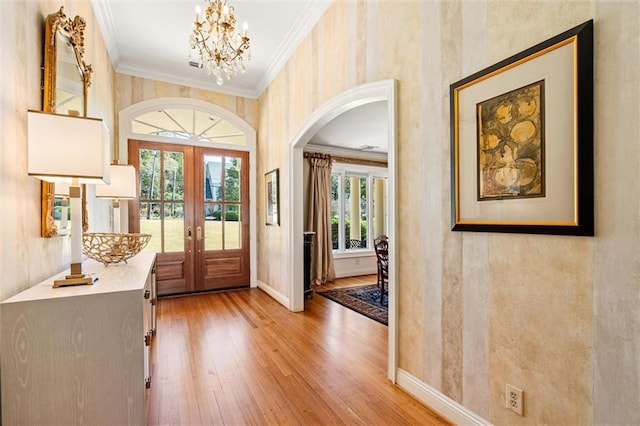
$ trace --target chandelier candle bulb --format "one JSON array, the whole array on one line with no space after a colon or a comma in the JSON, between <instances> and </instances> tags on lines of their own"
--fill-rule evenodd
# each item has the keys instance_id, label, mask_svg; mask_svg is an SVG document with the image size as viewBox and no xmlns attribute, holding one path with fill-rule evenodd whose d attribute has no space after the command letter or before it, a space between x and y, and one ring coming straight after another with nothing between
<instances>
[{"instance_id":1,"label":"chandelier candle bulb","mask_svg":"<svg viewBox=\"0 0 640 426\"><path fill-rule=\"evenodd\" d=\"M245 22L243 24L243 37L246 38L247 36L248 24L249 23Z\"/></svg>"}]
</instances>

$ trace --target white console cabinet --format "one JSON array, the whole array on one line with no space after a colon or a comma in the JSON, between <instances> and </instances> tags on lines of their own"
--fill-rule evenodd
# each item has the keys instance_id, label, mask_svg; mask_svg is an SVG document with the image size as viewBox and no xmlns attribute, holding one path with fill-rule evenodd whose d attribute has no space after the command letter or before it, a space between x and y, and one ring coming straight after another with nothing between
<instances>
[{"instance_id":1,"label":"white console cabinet","mask_svg":"<svg viewBox=\"0 0 640 426\"><path fill-rule=\"evenodd\" d=\"M52 288L53 281L64 273L48 279L0 303L1 337L0 347L2 418L2 425L71 425L75 424L108 425L145 425L145 389L150 383L150 345L155 326L155 254L144 252L124 263L105 266L91 260L83 262L83 272L96 273L98 280L92 285Z\"/></svg>"}]
</instances>

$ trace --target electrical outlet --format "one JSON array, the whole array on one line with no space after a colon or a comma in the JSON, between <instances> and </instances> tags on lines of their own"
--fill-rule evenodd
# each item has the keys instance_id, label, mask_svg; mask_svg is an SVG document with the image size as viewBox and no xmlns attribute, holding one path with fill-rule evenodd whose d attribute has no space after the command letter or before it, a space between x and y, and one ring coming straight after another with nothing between
<instances>
[{"instance_id":1,"label":"electrical outlet","mask_svg":"<svg viewBox=\"0 0 640 426\"><path fill-rule=\"evenodd\" d=\"M506 407L523 417L524 409L524 394L522 390L515 387L509 384L506 384Z\"/></svg>"}]
</instances>

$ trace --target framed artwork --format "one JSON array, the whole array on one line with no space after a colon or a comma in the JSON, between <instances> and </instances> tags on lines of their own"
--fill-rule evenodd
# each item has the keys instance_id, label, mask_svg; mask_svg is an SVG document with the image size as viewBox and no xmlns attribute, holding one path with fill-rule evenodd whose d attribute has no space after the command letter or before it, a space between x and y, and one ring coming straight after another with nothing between
<instances>
[{"instance_id":1,"label":"framed artwork","mask_svg":"<svg viewBox=\"0 0 640 426\"><path fill-rule=\"evenodd\" d=\"M275 169L265 174L266 202L266 225L279 225L279 169Z\"/></svg>"},{"instance_id":2,"label":"framed artwork","mask_svg":"<svg viewBox=\"0 0 640 426\"><path fill-rule=\"evenodd\" d=\"M580 25L450 85L451 140L452 230L590 236L594 235L593 147L593 20Z\"/></svg>"}]
</instances>

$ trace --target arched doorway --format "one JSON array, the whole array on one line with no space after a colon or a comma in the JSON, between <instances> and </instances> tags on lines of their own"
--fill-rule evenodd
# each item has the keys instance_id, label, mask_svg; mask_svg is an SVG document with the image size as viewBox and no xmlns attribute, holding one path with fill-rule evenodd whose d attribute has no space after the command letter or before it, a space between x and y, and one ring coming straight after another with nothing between
<instances>
[{"instance_id":1,"label":"arched doorway","mask_svg":"<svg viewBox=\"0 0 640 426\"><path fill-rule=\"evenodd\" d=\"M251 287L257 286L257 257L256 216L255 212L256 202L256 132L246 121L229 111L216 105L204 101L187 98L157 98L132 105L119 112L118 160L122 163L128 163L129 140L141 140L151 143L190 147L197 149L222 150L232 150L245 153L248 157L248 202L250 207L249 224L249 282ZM122 217L123 228L128 229L128 212L123 208ZM210 203L214 209L220 207ZM196 234L194 226L194 238ZM221 203L223 209L226 207Z\"/></svg>"},{"instance_id":2,"label":"arched doorway","mask_svg":"<svg viewBox=\"0 0 640 426\"><path fill-rule=\"evenodd\" d=\"M389 333L388 356L388 378L395 383L397 360L397 298L395 289L396 279L396 253L395 222L396 212L395 195L396 169L395 149L396 145L396 80L384 80L355 87L337 96L320 107L308 118L291 141L289 146L290 176L289 186L290 214L291 220L289 224L290 240L289 252L292 257L290 279L288 284L290 309L294 311L304 311L303 264L303 210L303 148L318 131L336 117L349 110L368 103L386 101L387 105L388 135L388 186L389 222L388 235L390 240L389 293Z\"/></svg>"}]
</instances>

